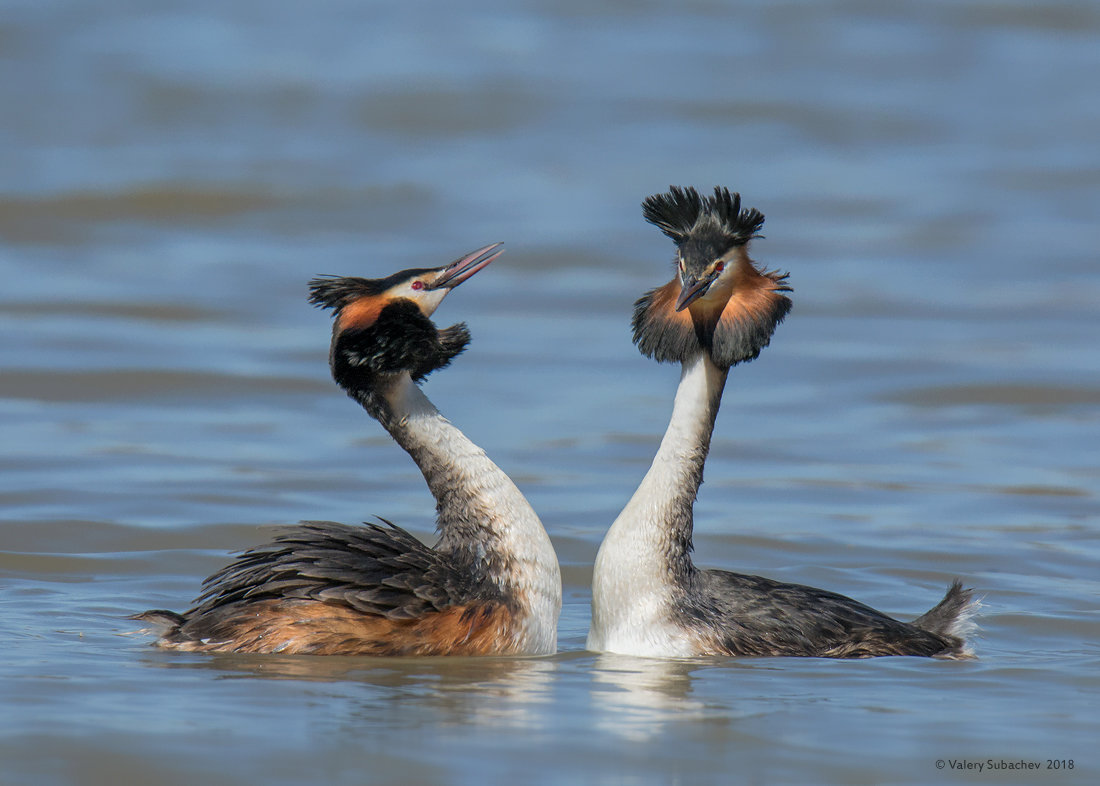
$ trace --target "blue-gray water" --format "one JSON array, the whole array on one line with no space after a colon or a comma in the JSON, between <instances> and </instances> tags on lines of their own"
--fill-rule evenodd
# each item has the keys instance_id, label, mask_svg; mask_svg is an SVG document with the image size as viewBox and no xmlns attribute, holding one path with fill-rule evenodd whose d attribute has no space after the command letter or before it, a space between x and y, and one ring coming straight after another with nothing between
<instances>
[{"instance_id":1,"label":"blue-gray water","mask_svg":"<svg viewBox=\"0 0 1100 786\"><path fill-rule=\"evenodd\" d=\"M229 783L1088 783L1097 779L1100 702L1100 321L1100 98L1100 10L1089 0L775 3L471 2L436 4L9 0L0 5L0 755L2 784ZM425 385L432 399L515 478L544 519L564 566L560 655L544 659L394 660L188 656L154 651L124 616L151 607L186 608L203 578L281 523L387 517L430 539L434 506L413 463L327 377L328 317L305 304L305 282L316 273L372 275L437 263L500 239L509 253L442 305L440 322L467 320L475 339L468 353ZM728 185L768 215L754 258L791 273L796 308L761 358L731 375L697 512L697 562L836 590L903 617L924 612L957 575L986 596L978 661L636 660L585 653L591 563L603 533L644 473L668 418L677 370L641 359L628 340L633 298L670 277L671 243L640 219L639 200L672 184ZM950 762L1037 761L1039 771L957 772Z\"/></svg>"}]
</instances>

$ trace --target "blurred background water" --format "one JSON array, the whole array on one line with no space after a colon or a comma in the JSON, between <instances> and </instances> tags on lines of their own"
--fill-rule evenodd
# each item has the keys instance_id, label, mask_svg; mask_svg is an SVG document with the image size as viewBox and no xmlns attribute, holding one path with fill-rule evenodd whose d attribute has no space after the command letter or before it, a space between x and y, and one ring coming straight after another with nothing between
<instances>
[{"instance_id":1,"label":"blurred background water","mask_svg":"<svg viewBox=\"0 0 1100 786\"><path fill-rule=\"evenodd\" d=\"M319 3L7 0L0 4L0 652L0 780L6 783L788 783L1089 782L1097 773L1100 432L1100 229L1100 7L1088 1L609 2ZM444 261L498 239L509 253L445 303L437 318L470 323L472 349L425 386L433 400L519 482L554 538L566 580L559 655L544 659L339 659L182 656L153 650L124 616L151 607L184 608L229 552L263 541L273 524L386 516L430 540L434 505L414 464L327 377L328 317L305 303L305 282L319 272L371 276ZM632 300L670 277L671 243L640 219L640 199L672 184L732 187L768 216L754 258L791 273L796 308L761 358L731 374L697 513L697 562L836 590L903 617L926 611L956 574L986 596L979 661L638 660L585 653L591 564L602 535L643 474L666 424L678 372L639 357L628 339ZM1038 761L1039 772L962 773L935 761Z\"/></svg>"}]
</instances>

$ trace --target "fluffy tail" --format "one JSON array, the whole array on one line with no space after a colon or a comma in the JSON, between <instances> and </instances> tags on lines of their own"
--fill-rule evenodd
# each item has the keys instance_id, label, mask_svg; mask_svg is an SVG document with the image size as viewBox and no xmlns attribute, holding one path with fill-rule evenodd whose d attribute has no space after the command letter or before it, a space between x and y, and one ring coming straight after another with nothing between
<instances>
[{"instance_id":1,"label":"fluffy tail","mask_svg":"<svg viewBox=\"0 0 1100 786\"><path fill-rule=\"evenodd\" d=\"M967 641L977 627L973 619L981 605L980 600L975 598L973 589L964 589L960 580L955 579L942 600L933 608L913 621L914 626L942 637L952 642L954 646L943 656L959 658L973 657L973 652Z\"/></svg>"}]
</instances>

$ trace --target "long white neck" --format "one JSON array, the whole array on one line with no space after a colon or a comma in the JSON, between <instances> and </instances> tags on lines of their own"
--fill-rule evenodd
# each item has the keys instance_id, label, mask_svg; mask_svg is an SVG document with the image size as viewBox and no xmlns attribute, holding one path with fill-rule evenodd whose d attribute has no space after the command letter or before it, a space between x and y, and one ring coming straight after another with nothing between
<instances>
[{"instance_id":1,"label":"long white neck","mask_svg":"<svg viewBox=\"0 0 1100 786\"><path fill-rule=\"evenodd\" d=\"M384 392L388 413L380 422L417 463L437 503L440 538L437 550L483 566L488 574L498 579L502 592L525 607L529 621L530 651L553 653L556 649L556 628L561 605L561 581L558 562L551 542L537 515L515 484L481 449L445 418L405 373Z\"/></svg>"},{"instance_id":2,"label":"long white neck","mask_svg":"<svg viewBox=\"0 0 1100 786\"><path fill-rule=\"evenodd\" d=\"M634 639L629 648L642 653L646 643L637 639L660 637L659 628L668 615L668 606L691 579L695 570L690 557L692 545L693 507L703 475L703 470L728 371L718 368L702 353L684 363L671 418L654 460L638 488L610 528L597 554L593 578L593 619L588 641L589 649L623 651L624 644L615 643L625 636Z\"/></svg>"}]
</instances>

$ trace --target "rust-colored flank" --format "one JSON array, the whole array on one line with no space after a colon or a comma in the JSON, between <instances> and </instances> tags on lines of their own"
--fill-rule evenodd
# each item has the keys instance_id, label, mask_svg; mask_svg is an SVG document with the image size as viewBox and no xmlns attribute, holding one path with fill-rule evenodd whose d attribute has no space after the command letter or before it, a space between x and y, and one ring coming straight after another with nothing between
<instances>
[{"instance_id":1,"label":"rust-colored flank","mask_svg":"<svg viewBox=\"0 0 1100 786\"><path fill-rule=\"evenodd\" d=\"M159 644L162 648L196 652L276 654L411 656L522 654L516 643L520 637L513 634L516 623L510 610L502 603L491 601L470 603L451 607L413 619L395 619L359 612L345 605L309 600L266 600L247 604L219 624L213 636L200 640L175 641L163 639Z\"/></svg>"}]
</instances>

